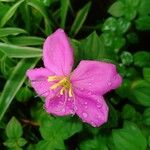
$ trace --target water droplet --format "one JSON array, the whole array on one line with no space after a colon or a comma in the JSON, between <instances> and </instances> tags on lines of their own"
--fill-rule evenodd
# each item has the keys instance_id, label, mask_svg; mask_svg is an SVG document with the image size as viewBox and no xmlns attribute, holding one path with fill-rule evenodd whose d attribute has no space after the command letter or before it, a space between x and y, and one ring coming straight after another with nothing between
<instances>
[{"instance_id":1,"label":"water droplet","mask_svg":"<svg viewBox=\"0 0 150 150\"><path fill-rule=\"evenodd\" d=\"M84 120L82 120L82 122L87 122Z\"/></svg>"},{"instance_id":2,"label":"water droplet","mask_svg":"<svg viewBox=\"0 0 150 150\"><path fill-rule=\"evenodd\" d=\"M97 107L100 108L103 106L99 104L98 105L97 103Z\"/></svg>"},{"instance_id":3,"label":"water droplet","mask_svg":"<svg viewBox=\"0 0 150 150\"><path fill-rule=\"evenodd\" d=\"M89 93L88 91L88 95L92 95L92 94L91 90Z\"/></svg>"},{"instance_id":4,"label":"water droplet","mask_svg":"<svg viewBox=\"0 0 150 150\"><path fill-rule=\"evenodd\" d=\"M113 84L110 82L108 82L108 85L111 86Z\"/></svg>"},{"instance_id":5,"label":"water droplet","mask_svg":"<svg viewBox=\"0 0 150 150\"><path fill-rule=\"evenodd\" d=\"M96 124L93 122L91 122L92 126L95 127L96 127Z\"/></svg>"},{"instance_id":6,"label":"water droplet","mask_svg":"<svg viewBox=\"0 0 150 150\"><path fill-rule=\"evenodd\" d=\"M98 115L98 119L101 119L101 117L102 116Z\"/></svg>"},{"instance_id":7,"label":"water droplet","mask_svg":"<svg viewBox=\"0 0 150 150\"><path fill-rule=\"evenodd\" d=\"M84 112L82 114L84 118L87 118L88 116L88 114Z\"/></svg>"},{"instance_id":8,"label":"water droplet","mask_svg":"<svg viewBox=\"0 0 150 150\"><path fill-rule=\"evenodd\" d=\"M90 86L93 84L89 83L87 84Z\"/></svg>"},{"instance_id":9,"label":"water droplet","mask_svg":"<svg viewBox=\"0 0 150 150\"><path fill-rule=\"evenodd\" d=\"M65 112L65 108L63 108L62 110L63 114Z\"/></svg>"},{"instance_id":10,"label":"water droplet","mask_svg":"<svg viewBox=\"0 0 150 150\"><path fill-rule=\"evenodd\" d=\"M87 109L88 108L86 104L85 109Z\"/></svg>"},{"instance_id":11,"label":"water droplet","mask_svg":"<svg viewBox=\"0 0 150 150\"><path fill-rule=\"evenodd\" d=\"M74 111L76 112L77 111L77 107L75 105L74 107Z\"/></svg>"},{"instance_id":12,"label":"water droplet","mask_svg":"<svg viewBox=\"0 0 150 150\"><path fill-rule=\"evenodd\" d=\"M75 111L73 110L71 114L72 118L75 114Z\"/></svg>"},{"instance_id":13,"label":"water droplet","mask_svg":"<svg viewBox=\"0 0 150 150\"><path fill-rule=\"evenodd\" d=\"M58 95L58 97L59 99L61 95Z\"/></svg>"},{"instance_id":14,"label":"water droplet","mask_svg":"<svg viewBox=\"0 0 150 150\"><path fill-rule=\"evenodd\" d=\"M87 105L87 102L83 103L86 105Z\"/></svg>"},{"instance_id":15,"label":"water droplet","mask_svg":"<svg viewBox=\"0 0 150 150\"><path fill-rule=\"evenodd\" d=\"M83 88L79 89L82 91L85 89Z\"/></svg>"}]
</instances>

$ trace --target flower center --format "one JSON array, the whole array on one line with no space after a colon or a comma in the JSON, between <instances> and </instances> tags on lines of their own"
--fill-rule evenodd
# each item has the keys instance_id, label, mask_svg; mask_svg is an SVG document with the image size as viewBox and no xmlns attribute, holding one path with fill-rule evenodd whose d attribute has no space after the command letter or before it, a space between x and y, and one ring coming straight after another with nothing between
<instances>
[{"instance_id":1,"label":"flower center","mask_svg":"<svg viewBox=\"0 0 150 150\"><path fill-rule=\"evenodd\" d=\"M48 82L55 81L57 82L53 84L50 88L51 90L55 90L56 88L61 87L60 94L63 95L67 90L69 97L72 97L73 95L72 85L70 81L70 78L69 77L61 76L49 76L48 78Z\"/></svg>"}]
</instances>

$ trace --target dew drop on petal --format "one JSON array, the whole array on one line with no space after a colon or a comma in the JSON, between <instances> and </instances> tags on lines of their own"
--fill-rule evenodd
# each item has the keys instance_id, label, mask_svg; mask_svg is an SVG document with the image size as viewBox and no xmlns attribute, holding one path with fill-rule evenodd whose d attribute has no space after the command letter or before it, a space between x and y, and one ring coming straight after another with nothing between
<instances>
[{"instance_id":1,"label":"dew drop on petal","mask_svg":"<svg viewBox=\"0 0 150 150\"><path fill-rule=\"evenodd\" d=\"M84 118L87 118L88 116L88 114L84 112L82 114Z\"/></svg>"},{"instance_id":2,"label":"dew drop on petal","mask_svg":"<svg viewBox=\"0 0 150 150\"><path fill-rule=\"evenodd\" d=\"M96 127L96 124L93 122L91 122L92 126L95 127Z\"/></svg>"},{"instance_id":3,"label":"dew drop on petal","mask_svg":"<svg viewBox=\"0 0 150 150\"><path fill-rule=\"evenodd\" d=\"M86 105L87 105L87 102L83 103Z\"/></svg>"},{"instance_id":4,"label":"dew drop on petal","mask_svg":"<svg viewBox=\"0 0 150 150\"><path fill-rule=\"evenodd\" d=\"M74 107L74 111L77 111L77 107L75 105Z\"/></svg>"},{"instance_id":5,"label":"dew drop on petal","mask_svg":"<svg viewBox=\"0 0 150 150\"><path fill-rule=\"evenodd\" d=\"M101 119L101 117L102 116L98 115L98 119Z\"/></svg>"},{"instance_id":6,"label":"dew drop on petal","mask_svg":"<svg viewBox=\"0 0 150 150\"><path fill-rule=\"evenodd\" d=\"M89 83L87 84L90 86L93 84Z\"/></svg>"},{"instance_id":7,"label":"dew drop on petal","mask_svg":"<svg viewBox=\"0 0 150 150\"><path fill-rule=\"evenodd\" d=\"M110 82L108 82L108 86L111 86L113 84Z\"/></svg>"},{"instance_id":8,"label":"dew drop on petal","mask_svg":"<svg viewBox=\"0 0 150 150\"><path fill-rule=\"evenodd\" d=\"M97 108L101 108L102 106L103 105L97 104Z\"/></svg>"},{"instance_id":9,"label":"dew drop on petal","mask_svg":"<svg viewBox=\"0 0 150 150\"><path fill-rule=\"evenodd\" d=\"M82 120L82 122L87 122L84 120Z\"/></svg>"},{"instance_id":10,"label":"dew drop on petal","mask_svg":"<svg viewBox=\"0 0 150 150\"><path fill-rule=\"evenodd\" d=\"M61 105L64 103L61 101L58 103Z\"/></svg>"},{"instance_id":11,"label":"dew drop on petal","mask_svg":"<svg viewBox=\"0 0 150 150\"><path fill-rule=\"evenodd\" d=\"M88 95L92 95L92 94L91 90L89 93L88 91Z\"/></svg>"},{"instance_id":12,"label":"dew drop on petal","mask_svg":"<svg viewBox=\"0 0 150 150\"><path fill-rule=\"evenodd\" d=\"M82 91L85 89L83 88L79 89Z\"/></svg>"},{"instance_id":13,"label":"dew drop on petal","mask_svg":"<svg viewBox=\"0 0 150 150\"><path fill-rule=\"evenodd\" d=\"M62 110L63 114L65 112L65 108L63 108Z\"/></svg>"},{"instance_id":14,"label":"dew drop on petal","mask_svg":"<svg viewBox=\"0 0 150 150\"><path fill-rule=\"evenodd\" d=\"M72 118L75 114L75 111L73 110L71 114Z\"/></svg>"}]
</instances>

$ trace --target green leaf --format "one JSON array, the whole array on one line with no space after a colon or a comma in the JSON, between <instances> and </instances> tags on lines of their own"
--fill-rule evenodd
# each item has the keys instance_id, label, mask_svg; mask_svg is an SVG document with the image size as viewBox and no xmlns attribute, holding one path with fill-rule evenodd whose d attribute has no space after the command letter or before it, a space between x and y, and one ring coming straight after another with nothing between
<instances>
[{"instance_id":1,"label":"green leaf","mask_svg":"<svg viewBox=\"0 0 150 150\"><path fill-rule=\"evenodd\" d=\"M45 1L41 0L40 0L44 5L49 7L51 4L51 2L52 4L54 0L43 0Z\"/></svg>"},{"instance_id":2,"label":"green leaf","mask_svg":"<svg viewBox=\"0 0 150 150\"><path fill-rule=\"evenodd\" d=\"M150 149L150 135L148 138L148 145Z\"/></svg>"},{"instance_id":3,"label":"green leaf","mask_svg":"<svg viewBox=\"0 0 150 150\"><path fill-rule=\"evenodd\" d=\"M31 6L41 13L41 14L44 18L45 26L46 35L49 35L52 31L52 26L51 28L52 23L51 20L50 20L45 7L43 3L37 0L31 0L33 1L28 1L28 3L27 4Z\"/></svg>"},{"instance_id":4,"label":"green leaf","mask_svg":"<svg viewBox=\"0 0 150 150\"><path fill-rule=\"evenodd\" d=\"M140 105L146 106L150 106L150 91L149 93L150 89L150 83L144 80L137 80L139 81L135 81L132 86L132 92L136 99L135 98L135 103L142 104Z\"/></svg>"},{"instance_id":5,"label":"green leaf","mask_svg":"<svg viewBox=\"0 0 150 150\"><path fill-rule=\"evenodd\" d=\"M130 65L133 61L133 57L131 53L126 51L124 51L121 55L121 60L124 65Z\"/></svg>"},{"instance_id":6,"label":"green leaf","mask_svg":"<svg viewBox=\"0 0 150 150\"><path fill-rule=\"evenodd\" d=\"M11 138L14 139L12 138L16 139L22 136L23 132L22 127L21 125L15 117L12 117L8 124L7 123L6 129L6 133L8 138Z\"/></svg>"},{"instance_id":7,"label":"green leaf","mask_svg":"<svg viewBox=\"0 0 150 150\"><path fill-rule=\"evenodd\" d=\"M0 96L0 120L2 119L4 115L12 101L18 91L24 82L26 77L26 74L25 76L27 69L31 68L29 67L34 67L39 59L39 58L37 59L22 59L17 65L14 69L12 73L9 77ZM11 87L13 86L14 88Z\"/></svg>"},{"instance_id":8,"label":"green leaf","mask_svg":"<svg viewBox=\"0 0 150 150\"><path fill-rule=\"evenodd\" d=\"M79 49L79 56L80 60L85 59L98 59L100 57L100 53L103 48L102 46L103 46L100 42L100 40L97 34L95 33L97 32L94 32L87 37L87 38L82 41L81 41Z\"/></svg>"},{"instance_id":9,"label":"green leaf","mask_svg":"<svg viewBox=\"0 0 150 150\"><path fill-rule=\"evenodd\" d=\"M125 13L124 14L125 18L131 20L135 18L137 13L140 2L140 0L120 0L124 3L125 7Z\"/></svg>"},{"instance_id":10,"label":"green leaf","mask_svg":"<svg viewBox=\"0 0 150 150\"><path fill-rule=\"evenodd\" d=\"M108 121L106 125L105 126L109 128L113 128L118 126L118 120L119 116L118 111L113 107L114 106L109 103L109 113L110 113ZM116 102L116 99L115 100Z\"/></svg>"},{"instance_id":11,"label":"green leaf","mask_svg":"<svg viewBox=\"0 0 150 150\"><path fill-rule=\"evenodd\" d=\"M125 6L131 6L133 8L138 8L139 4L140 4L140 0L122 0L120 1L125 1L123 2L127 5Z\"/></svg>"},{"instance_id":12,"label":"green leaf","mask_svg":"<svg viewBox=\"0 0 150 150\"><path fill-rule=\"evenodd\" d=\"M113 32L117 30L117 19L116 19L112 17L108 18L104 23L102 29L102 31L109 31Z\"/></svg>"},{"instance_id":13,"label":"green leaf","mask_svg":"<svg viewBox=\"0 0 150 150\"><path fill-rule=\"evenodd\" d=\"M65 146L63 142L62 141L57 139L52 139L54 140L50 139L52 140L46 140L38 141L40 142L36 145L36 149L39 150L57 150L55 149L61 150L65 150Z\"/></svg>"},{"instance_id":14,"label":"green leaf","mask_svg":"<svg viewBox=\"0 0 150 150\"><path fill-rule=\"evenodd\" d=\"M1 58L1 60L0 67L1 71L5 78L9 78L7 77L11 75L10 74L12 70L13 67L16 66L16 62L12 59L8 57L5 55Z\"/></svg>"},{"instance_id":15,"label":"green leaf","mask_svg":"<svg viewBox=\"0 0 150 150\"><path fill-rule=\"evenodd\" d=\"M32 91L27 87L21 87L17 93L16 95L16 99L21 102L25 102L29 100L33 95Z\"/></svg>"},{"instance_id":16,"label":"green leaf","mask_svg":"<svg viewBox=\"0 0 150 150\"><path fill-rule=\"evenodd\" d=\"M23 33L27 33L24 29L18 28L8 27L10 28L0 28L0 38L3 37L10 35L17 35Z\"/></svg>"},{"instance_id":17,"label":"green leaf","mask_svg":"<svg viewBox=\"0 0 150 150\"><path fill-rule=\"evenodd\" d=\"M150 14L150 9L149 8L150 4L150 0L142 0L140 3L139 9L138 9L140 16L142 16Z\"/></svg>"},{"instance_id":18,"label":"green leaf","mask_svg":"<svg viewBox=\"0 0 150 150\"><path fill-rule=\"evenodd\" d=\"M150 68L143 68L143 73L144 79L150 82Z\"/></svg>"},{"instance_id":19,"label":"green leaf","mask_svg":"<svg viewBox=\"0 0 150 150\"><path fill-rule=\"evenodd\" d=\"M149 108L145 109L145 110L143 114L142 120L144 124L150 126L150 108Z\"/></svg>"},{"instance_id":20,"label":"green leaf","mask_svg":"<svg viewBox=\"0 0 150 150\"><path fill-rule=\"evenodd\" d=\"M146 150L147 144L146 138L143 135L140 130L141 129L138 129L135 125L127 124L125 125L127 126L122 129L119 129L113 130L112 134L113 138L113 141L115 145L116 149L117 150Z\"/></svg>"},{"instance_id":21,"label":"green leaf","mask_svg":"<svg viewBox=\"0 0 150 150\"><path fill-rule=\"evenodd\" d=\"M103 138L99 136L100 137L95 137L94 139L88 140L85 141L80 144L80 150L109 150L106 144L106 143Z\"/></svg>"},{"instance_id":22,"label":"green leaf","mask_svg":"<svg viewBox=\"0 0 150 150\"><path fill-rule=\"evenodd\" d=\"M23 1L24 3L24 0L20 0L22 1L19 1L12 6L11 7L7 12L8 13L4 13L6 14L1 18L0 23L0 27L3 27L12 16L13 16L17 9L20 5Z\"/></svg>"},{"instance_id":23,"label":"green leaf","mask_svg":"<svg viewBox=\"0 0 150 150\"><path fill-rule=\"evenodd\" d=\"M80 131L81 131L82 127L82 124L81 124L77 121L73 119L68 117L69 118L54 118L50 116L45 113L43 114L46 114L39 117L37 118L40 119L41 124L40 129L41 136L42 136L44 140L40 141L37 145L37 147L41 147L41 149L46 149L46 147L49 147L49 149L65 149L64 146L64 140L67 139L76 133ZM41 112L38 112L39 115L41 115Z\"/></svg>"},{"instance_id":24,"label":"green leaf","mask_svg":"<svg viewBox=\"0 0 150 150\"><path fill-rule=\"evenodd\" d=\"M9 148L13 148L16 147L16 139L9 139L7 140L3 143L3 144Z\"/></svg>"},{"instance_id":25,"label":"green leaf","mask_svg":"<svg viewBox=\"0 0 150 150\"><path fill-rule=\"evenodd\" d=\"M97 32L94 32L87 37L87 38L82 41L81 42L79 46L79 57L78 55L79 60L85 59L96 60L101 60L109 62L112 62L112 58L111 60L112 56L113 58L112 51L107 51L105 48L104 43L102 38L100 39L96 33Z\"/></svg>"},{"instance_id":26,"label":"green leaf","mask_svg":"<svg viewBox=\"0 0 150 150\"><path fill-rule=\"evenodd\" d=\"M27 0L19 7L19 9L22 19L22 24L26 25L25 26L24 28L30 33L32 29L33 32L32 25L33 27L33 21L31 19L35 18L33 16L32 18L31 10L29 5L27 5Z\"/></svg>"},{"instance_id":27,"label":"green leaf","mask_svg":"<svg viewBox=\"0 0 150 150\"><path fill-rule=\"evenodd\" d=\"M136 20L136 27L138 30L142 30L142 31L146 30L150 30L150 16L146 15L148 16L144 16L140 17Z\"/></svg>"},{"instance_id":28,"label":"green leaf","mask_svg":"<svg viewBox=\"0 0 150 150\"><path fill-rule=\"evenodd\" d=\"M0 0L0 2L15 2L15 0Z\"/></svg>"},{"instance_id":29,"label":"green leaf","mask_svg":"<svg viewBox=\"0 0 150 150\"><path fill-rule=\"evenodd\" d=\"M118 2L113 3L109 9L108 8L108 12L113 16L116 17L122 17L120 16L124 15L125 12L124 9L125 6L124 5L121 1L116 1Z\"/></svg>"},{"instance_id":30,"label":"green leaf","mask_svg":"<svg viewBox=\"0 0 150 150\"><path fill-rule=\"evenodd\" d=\"M72 26L70 30L70 34L72 35L76 35L81 28L84 22L85 21L89 11L91 4L91 2L90 2L86 4L83 8L79 10L74 21Z\"/></svg>"},{"instance_id":31,"label":"green leaf","mask_svg":"<svg viewBox=\"0 0 150 150\"><path fill-rule=\"evenodd\" d=\"M128 31L129 27L130 27L131 23L128 19L123 18L119 18L118 20L117 18L117 34L121 35Z\"/></svg>"},{"instance_id":32,"label":"green leaf","mask_svg":"<svg viewBox=\"0 0 150 150\"><path fill-rule=\"evenodd\" d=\"M28 58L37 57L41 57L42 55L42 50L37 48L29 47L25 47L17 46L9 44L4 43L0 43L0 50L5 53L8 57L19 58Z\"/></svg>"},{"instance_id":33,"label":"green leaf","mask_svg":"<svg viewBox=\"0 0 150 150\"><path fill-rule=\"evenodd\" d=\"M129 43L133 44L138 43L139 39L138 35L136 34L138 33L132 32L131 32L127 34L127 39Z\"/></svg>"},{"instance_id":34,"label":"green leaf","mask_svg":"<svg viewBox=\"0 0 150 150\"><path fill-rule=\"evenodd\" d=\"M29 36L18 36L20 37L15 37L9 38L9 40L12 44L22 46L29 46L32 45L30 46L38 45L42 45L44 43L44 39L39 37Z\"/></svg>"},{"instance_id":35,"label":"green leaf","mask_svg":"<svg viewBox=\"0 0 150 150\"><path fill-rule=\"evenodd\" d=\"M19 138L17 141L18 146L22 147L28 142L23 138Z\"/></svg>"},{"instance_id":36,"label":"green leaf","mask_svg":"<svg viewBox=\"0 0 150 150\"><path fill-rule=\"evenodd\" d=\"M64 0L66 1L62 0L60 1L61 3L61 7L60 11L61 19L61 25L60 23L61 28L64 28L65 26L67 14L70 3L70 0Z\"/></svg>"},{"instance_id":37,"label":"green leaf","mask_svg":"<svg viewBox=\"0 0 150 150\"><path fill-rule=\"evenodd\" d=\"M123 119L132 119L133 120L135 118L136 114L135 108L132 106L128 104L126 104L123 108L121 115Z\"/></svg>"},{"instance_id":38,"label":"green leaf","mask_svg":"<svg viewBox=\"0 0 150 150\"><path fill-rule=\"evenodd\" d=\"M150 53L146 51L138 51L140 52L136 52L133 56L134 60L134 64L137 66L142 67L150 66Z\"/></svg>"},{"instance_id":39,"label":"green leaf","mask_svg":"<svg viewBox=\"0 0 150 150\"><path fill-rule=\"evenodd\" d=\"M117 18L109 17L104 23L102 27L102 31L112 32L114 34L118 36L119 36L126 32L128 29L130 25L130 23L127 19L123 18L115 19Z\"/></svg>"},{"instance_id":40,"label":"green leaf","mask_svg":"<svg viewBox=\"0 0 150 150\"><path fill-rule=\"evenodd\" d=\"M126 79L124 79L122 84L121 87L119 87L116 91L118 95L122 98L129 98L131 95L131 86L132 82L130 80ZM124 94L124 91L126 91L126 94ZM126 74L126 69L125 72Z\"/></svg>"},{"instance_id":41,"label":"green leaf","mask_svg":"<svg viewBox=\"0 0 150 150\"><path fill-rule=\"evenodd\" d=\"M43 125L40 127L40 131L43 138L47 140L51 138L60 139L62 139L63 140L68 138L78 132L82 129L82 125L78 122L76 122L72 120L67 119L61 120L59 118L51 120L48 124L47 122Z\"/></svg>"}]
</instances>

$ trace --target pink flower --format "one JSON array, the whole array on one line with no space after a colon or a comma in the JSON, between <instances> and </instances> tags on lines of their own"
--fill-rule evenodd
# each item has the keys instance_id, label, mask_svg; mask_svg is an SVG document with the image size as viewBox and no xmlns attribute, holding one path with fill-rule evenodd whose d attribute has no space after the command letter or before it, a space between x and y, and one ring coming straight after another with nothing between
<instances>
[{"instance_id":1,"label":"pink flower","mask_svg":"<svg viewBox=\"0 0 150 150\"><path fill-rule=\"evenodd\" d=\"M97 127L103 124L107 121L108 117L108 107L104 99L103 95L109 91L116 88L121 84L122 80L121 76L117 73L115 65L108 63L98 61L82 60L76 69L72 71L72 69L74 62L73 54L73 50L68 39L66 35L62 29L59 29L47 38L44 44L43 53L43 59L45 68L31 69L27 71L27 75L31 81L33 87L39 96L45 97L45 108L48 113L60 116L68 115L73 114L77 114L83 121L88 123L95 127Z\"/></svg>"}]
</instances>

